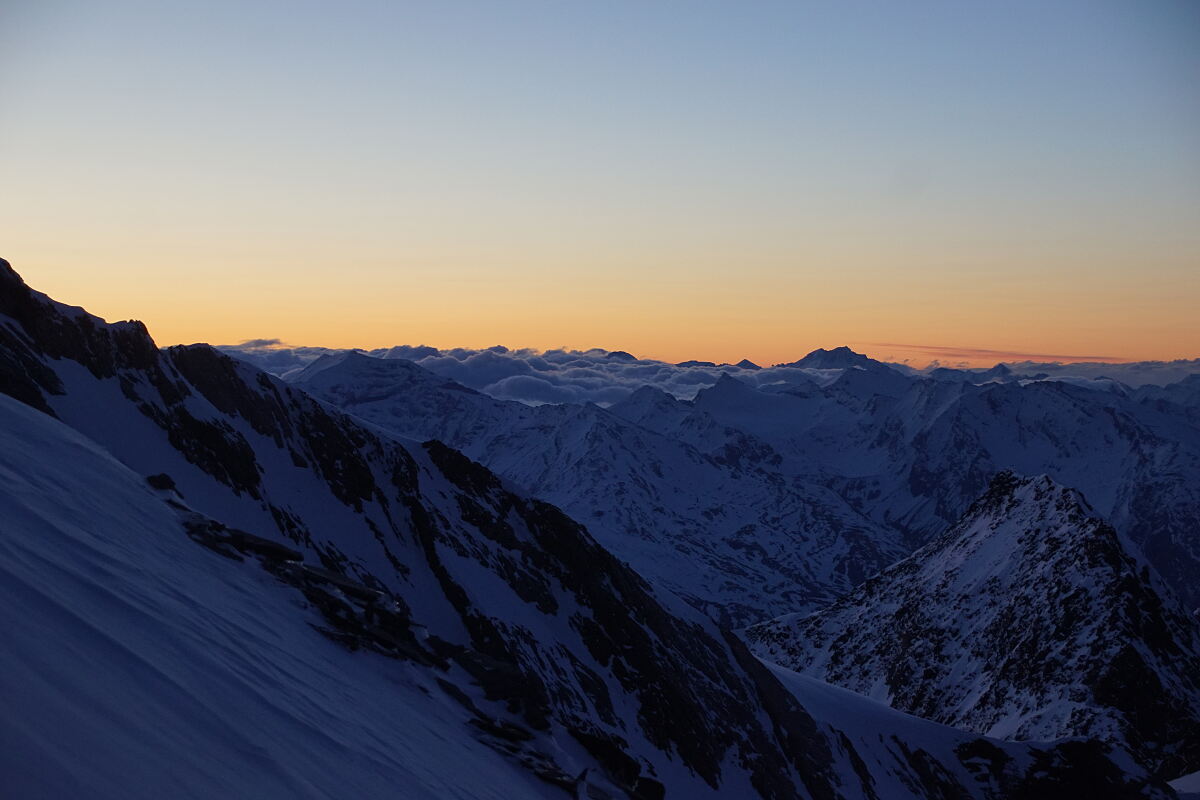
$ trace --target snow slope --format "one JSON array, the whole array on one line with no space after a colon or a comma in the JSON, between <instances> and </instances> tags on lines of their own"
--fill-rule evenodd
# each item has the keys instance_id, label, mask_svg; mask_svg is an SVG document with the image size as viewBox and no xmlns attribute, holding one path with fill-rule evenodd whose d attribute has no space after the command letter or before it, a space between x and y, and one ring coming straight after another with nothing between
<instances>
[{"instance_id":1,"label":"snow slope","mask_svg":"<svg viewBox=\"0 0 1200 800\"><path fill-rule=\"evenodd\" d=\"M177 514L142 479L66 425L0 394L0 606L4 631L0 657L0 763L6 797L301 797L374 796L494 798L562 796L496 752L464 734L467 714L415 667L356 656L311 628L320 619L304 607L304 598L249 564L236 564L190 541Z\"/></svg>"},{"instance_id":2,"label":"snow slope","mask_svg":"<svg viewBox=\"0 0 1200 800\"><path fill-rule=\"evenodd\" d=\"M997 797L1025 800L1058 800L1062 798L1118 798L1130 789L1113 787L1114 780L1123 768L1137 770L1126 755L1094 740L1071 739L1050 747L1028 745L977 737L968 732L904 714L863 696L772 664L771 671L846 749L859 753L858 770L871 778L863 783L861 798L873 800L889 800L911 796L951 798L966 797L999 779L1004 783ZM1072 775L1064 787L1059 778L1066 771ZM1150 791L1162 791L1162 783Z\"/></svg>"},{"instance_id":3,"label":"snow slope","mask_svg":"<svg viewBox=\"0 0 1200 800\"><path fill-rule=\"evenodd\" d=\"M1200 797L1200 771L1178 778L1170 782L1170 786L1179 794L1180 800L1192 800L1197 797Z\"/></svg>"}]
</instances>

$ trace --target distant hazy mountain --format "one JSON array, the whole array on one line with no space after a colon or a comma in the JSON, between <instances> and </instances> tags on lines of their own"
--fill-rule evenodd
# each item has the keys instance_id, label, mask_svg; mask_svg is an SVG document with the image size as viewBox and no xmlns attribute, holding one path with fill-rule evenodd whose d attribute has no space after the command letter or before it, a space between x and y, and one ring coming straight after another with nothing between
<instances>
[{"instance_id":1,"label":"distant hazy mountain","mask_svg":"<svg viewBox=\"0 0 1200 800\"><path fill-rule=\"evenodd\" d=\"M428 370L495 397L533 403L593 402L604 405L617 402L646 384L683 399L692 399L700 389L713 385L726 372L758 388L809 378L822 383L836 378L845 368L895 371L907 375L980 384L996 380L1055 380L1118 383L1134 388L1144 385L1164 386L1200 372L1200 359L1163 362L1061 364L1032 362L1001 364L989 369L962 369L943 366L917 370L902 364L886 364L845 348L819 349L793 362L762 367L746 359L732 365L692 359L675 364L597 348L585 351L513 349L499 346L478 350L465 348L442 350L426 346L404 346L353 351L316 347L289 347L268 339L217 348L285 378L323 355L357 352L381 358L400 358L413 361Z\"/></svg>"},{"instance_id":2,"label":"distant hazy mountain","mask_svg":"<svg viewBox=\"0 0 1200 800\"><path fill-rule=\"evenodd\" d=\"M1114 529L1098 519L1077 492L1057 485L1047 477L1021 478L1002 472L953 528L826 609L810 616L792 615L751 627L745 635L756 653L777 663L871 697L916 715L999 738L1037 740L1077 736L1117 742L1169 776L1200 769L1200 627Z\"/></svg>"}]
</instances>

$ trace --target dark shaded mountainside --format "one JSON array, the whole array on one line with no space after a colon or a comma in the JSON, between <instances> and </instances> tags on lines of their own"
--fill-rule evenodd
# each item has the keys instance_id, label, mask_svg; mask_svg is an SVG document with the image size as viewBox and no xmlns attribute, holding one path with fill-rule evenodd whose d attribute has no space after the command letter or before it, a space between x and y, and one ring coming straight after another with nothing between
<instances>
[{"instance_id":1,"label":"dark shaded mountainside","mask_svg":"<svg viewBox=\"0 0 1200 800\"><path fill-rule=\"evenodd\" d=\"M30 290L6 262L0 262L0 392L69 426L90 448L97 444L158 492L147 500L113 477L129 500L130 519L148 519L158 538L190 536L189 549L173 551L181 573L223 562L240 577L222 577L233 587L269 574L268 599L287 592L304 599L294 612L361 659L390 660L422 690L450 698L463 722L453 744L498 753L552 791L587 792L589 796L940 797L1169 796L1169 790L1105 745L1088 741L1036 747L995 742L864 706L871 734L856 732L831 712L818 719L806 710L803 678L780 679L705 617L652 588L555 507L515 494L487 470L440 443L408 444L382 436L256 369L200 345L158 350L140 322L110 324ZM5 466L12 475L50 473L33 491L3 495L18 511L60 495L63 508L88 499L90 483L70 464L39 462L63 443L68 428L34 421L5 399ZM94 764L129 758L120 744L139 733L102 718L84 743L93 796L150 796L154 793L124 773ZM105 589L139 596L153 584L171 585L173 562L152 566L114 530L100 542L134 564ZM46 756L47 741L5 725L5 758L14 763ZM142 642L138 664L183 645L192 632L168 617L163 641ZM25 534L11 521L0 531L10 552L37 545L53 531L37 518ZM58 684L7 688L27 698L37 687L53 700L95 680L85 672L60 675ZM190 608L218 622L240 602L241 588ZM268 693L292 668L274 655L258 665ZM105 603L87 608L107 625L110 645L137 632L108 618ZM50 565L42 591L85 573L58 570ZM313 696L279 698L301 706L341 694L327 685ZM36 561L18 558L0 576L9 583ZM348 738L338 745L349 755L341 769L352 770L362 757ZM147 729L139 743L153 759L159 733ZM253 750L256 731L247 718L239 731ZM54 636L31 637L29 647L52 647ZM35 773L29 779L28 795L47 791ZM91 456L79 463L97 477L104 471ZM133 675L107 678L120 687L141 683ZM78 642L78 654L87 661L90 638ZM174 592L158 609L188 600ZM313 633L304 652L325 641ZM268 758L249 771L275 769ZM452 768L438 780L456 781Z\"/></svg>"},{"instance_id":2,"label":"dark shaded mountainside","mask_svg":"<svg viewBox=\"0 0 1200 800\"><path fill-rule=\"evenodd\" d=\"M1041 740L1073 736L1118 742L1154 770L1171 778L1200 769L1200 626L1114 528L1097 518L1082 496L1044 476L1024 479L1006 471L994 478L988 490L949 531L827 608L810 616L792 615L751 627L745 635L755 653L787 667L880 700L918 716L1004 739Z\"/></svg>"}]
</instances>

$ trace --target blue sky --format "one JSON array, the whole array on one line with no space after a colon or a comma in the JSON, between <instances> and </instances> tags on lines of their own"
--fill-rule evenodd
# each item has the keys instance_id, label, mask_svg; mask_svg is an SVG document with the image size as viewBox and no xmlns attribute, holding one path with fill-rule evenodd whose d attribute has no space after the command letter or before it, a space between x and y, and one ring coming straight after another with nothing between
<instances>
[{"instance_id":1,"label":"blue sky","mask_svg":"<svg viewBox=\"0 0 1200 800\"><path fill-rule=\"evenodd\" d=\"M169 341L267 336L331 345L430 344L607 347L678 358L784 360L819 345L880 341L1130 357L1176 357L1200 352L1200 330L1189 322L1200 297L1200 8L1195 2L965 2L725 3L81 2L7 0L0 7L0 251L34 284L110 316L141 316Z\"/></svg>"}]
</instances>

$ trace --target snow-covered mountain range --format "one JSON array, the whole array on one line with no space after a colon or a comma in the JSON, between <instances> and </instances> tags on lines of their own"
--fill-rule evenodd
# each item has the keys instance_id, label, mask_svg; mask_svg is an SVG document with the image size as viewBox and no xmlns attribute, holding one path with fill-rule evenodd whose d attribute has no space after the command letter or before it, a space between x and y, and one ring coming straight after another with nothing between
<instances>
[{"instance_id":1,"label":"snow-covered mountain range","mask_svg":"<svg viewBox=\"0 0 1200 800\"><path fill-rule=\"evenodd\" d=\"M1043 476L1026 479L1002 472L959 522L942 535L827 608L813 615L791 615L751 627L745 634L755 652L773 661L920 716L1000 738L1040 740L1076 736L1119 742L1165 773L1176 775L1200 768L1200 627L1118 532L1096 517L1081 496Z\"/></svg>"},{"instance_id":2,"label":"snow-covered mountain range","mask_svg":"<svg viewBox=\"0 0 1200 800\"><path fill-rule=\"evenodd\" d=\"M630 798L1056 798L1062 796L1170 798L1166 770L1190 757L1161 738L1013 742L926 721L757 658L720 622L821 607L919 544L960 496L946 488L905 494L880 476L912 456L929 419L899 412L990 390L967 381L915 377L835 349L786 368L789 378L756 385L720 375L689 402L653 388L613 399L612 405L508 403L403 360L335 355L281 379L205 345L159 349L140 323L109 323L32 291L0 260L0 592L5 634L1 763L9 789L21 796L468 796ZM1183 464L1174 426L1190 419L1188 386L1118 396L1152 410L1143 425ZM442 441L415 442L433 428ZM739 376L765 372L740 364Z\"/></svg>"},{"instance_id":3,"label":"snow-covered mountain range","mask_svg":"<svg viewBox=\"0 0 1200 800\"><path fill-rule=\"evenodd\" d=\"M92 441L41 412L0 395L1 548L0 585L5 624L3 701L8 712L0 719L6 791L20 797L253 797L566 798L574 793L538 777L562 778L543 763L509 758L526 736L518 726L488 717L486 700L457 694L453 674L417 660L385 657L382 633L358 653L336 640L322 609L335 596L358 608L360 589L312 582L299 589L278 576L266 542L244 539L221 555L187 536L187 525L198 521L169 489L157 491ZM796 787L794 796L922 797L926 791L960 792L968 797L1006 797L1016 792L1109 791L1128 797L1166 797L1166 790L1122 774L1100 746L1072 744L1037 748L992 741L895 712L874 702L781 669L773 677L802 703L832 748L833 795ZM590 797L610 790L595 767L585 778ZM676 780L665 796L692 796L693 784Z\"/></svg>"},{"instance_id":4,"label":"snow-covered mountain range","mask_svg":"<svg viewBox=\"0 0 1200 800\"><path fill-rule=\"evenodd\" d=\"M342 353L321 356L287 378L320 397L396 433L451 442L533 493L558 504L588 523L611 549L718 617L734 623L764 619L791 601L800 612L874 573L898 553L910 552L954 522L1000 470L1046 475L1085 494L1099 514L1132 540L1190 608L1200 607L1200 399L1195 376L1166 386L1129 387L1112 381L1016 378L1008 370L995 370L981 383L955 376L909 374L840 347L773 369L729 368L687 400L647 385L602 409L590 403L520 404L477 392L405 359ZM703 574L680 573L669 564L675 552L692 562L691 552L703 553ZM646 530L657 540L646 550Z\"/></svg>"},{"instance_id":5,"label":"snow-covered mountain range","mask_svg":"<svg viewBox=\"0 0 1200 800\"><path fill-rule=\"evenodd\" d=\"M734 628L791 610L821 608L906 552L901 537L853 509L828 488L781 473L779 455L762 441L689 410L666 430L653 430L639 423L652 414L657 423L675 419L676 400L648 387L607 410L592 404L547 404L536 406L493 398L431 373L409 361L348 353L320 358L289 379L294 386L393 433L420 440L437 439L465 452L525 491L554 503L587 526L602 544L648 577Z\"/></svg>"},{"instance_id":6,"label":"snow-covered mountain range","mask_svg":"<svg viewBox=\"0 0 1200 800\"><path fill-rule=\"evenodd\" d=\"M690 407L724 424L764 440L782 456L782 471L832 488L856 510L903 535L915 548L956 520L998 471L1009 469L1025 475L1044 474L1083 493L1099 514L1132 540L1190 608L1200 606L1200 447L1191 379L1171 386L1132 390L1078 385L1061 381L962 383L850 368L827 386L793 383L757 389L728 376L696 396Z\"/></svg>"},{"instance_id":7,"label":"snow-covered mountain range","mask_svg":"<svg viewBox=\"0 0 1200 800\"><path fill-rule=\"evenodd\" d=\"M405 441L332 409L290 385L203 345L159 350L139 322L110 324L33 292L0 261L0 501L0 588L4 618L2 756L6 788L20 796L159 797L165 795L563 797L1046 797L1055 796L1168 797L1167 786L1104 742L1014 745L916 719L757 661L737 638L608 554L581 525L442 443Z\"/></svg>"}]
</instances>

